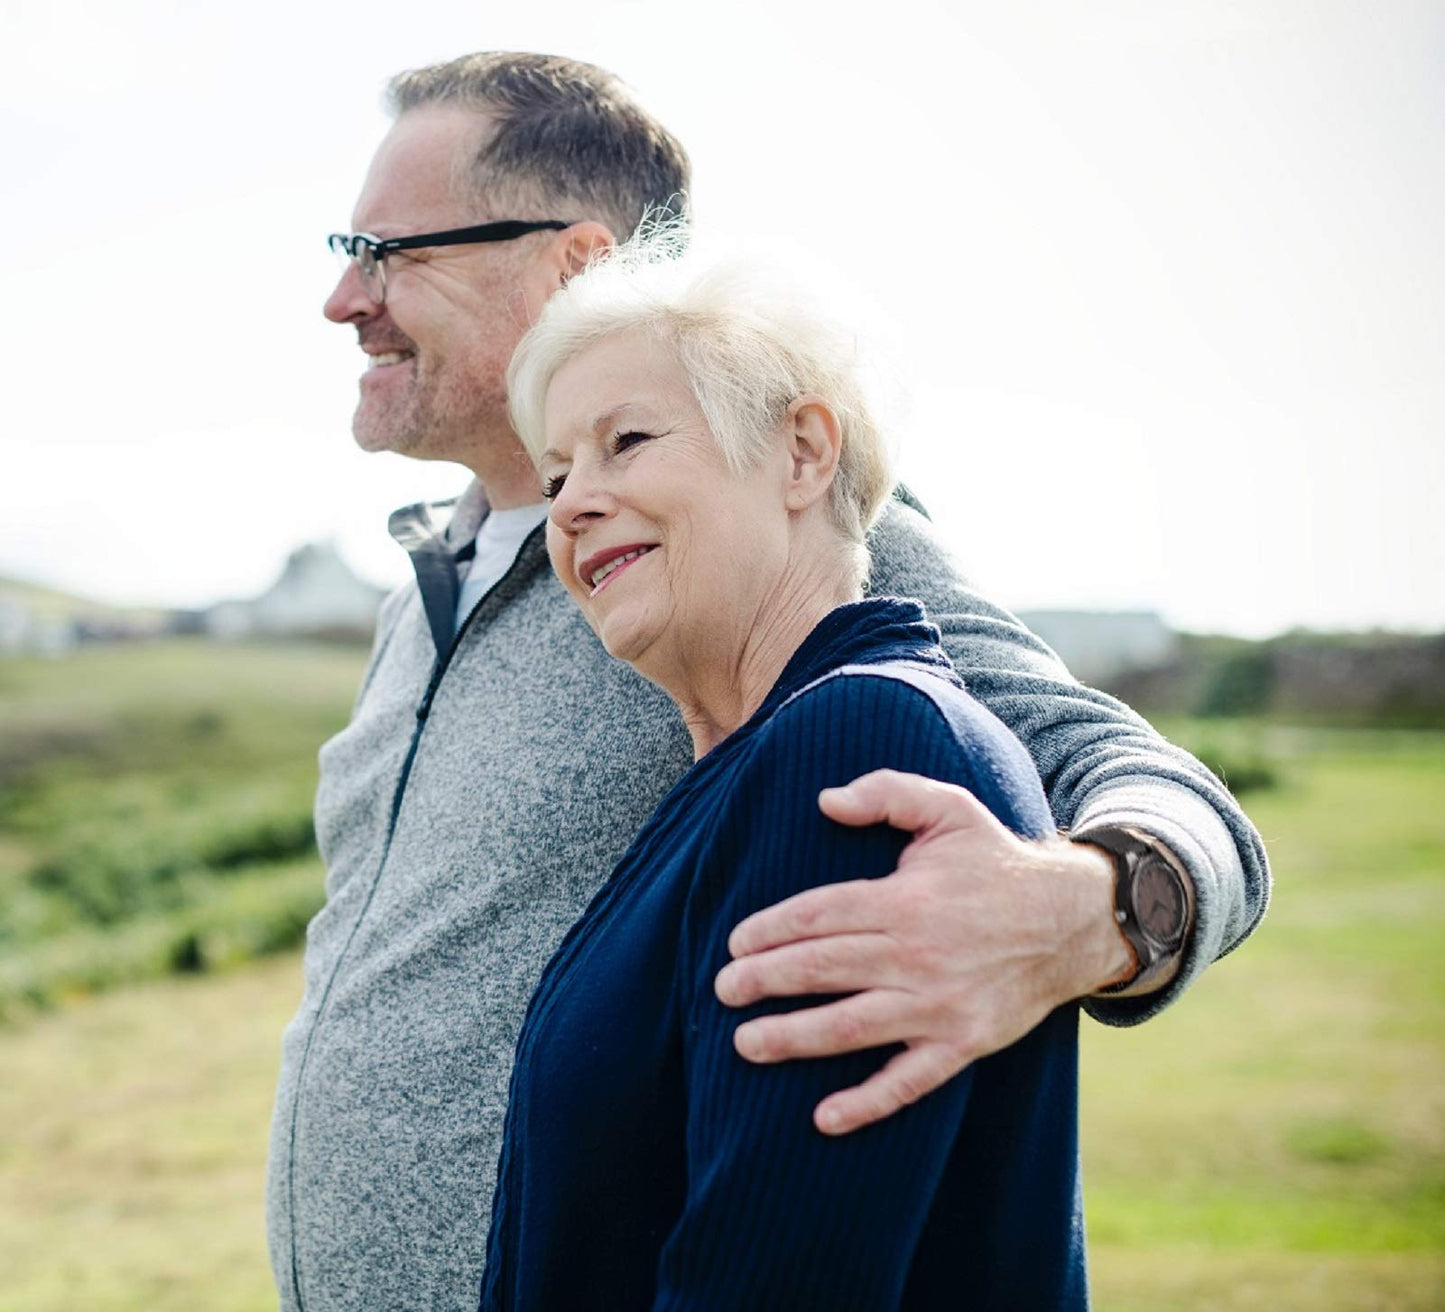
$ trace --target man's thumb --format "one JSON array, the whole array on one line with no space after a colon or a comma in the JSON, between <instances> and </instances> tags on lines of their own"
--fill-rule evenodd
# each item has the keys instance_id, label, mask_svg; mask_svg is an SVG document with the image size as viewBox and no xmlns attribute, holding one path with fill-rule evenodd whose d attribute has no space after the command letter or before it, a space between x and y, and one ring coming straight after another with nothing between
<instances>
[{"instance_id":1,"label":"man's thumb","mask_svg":"<svg viewBox=\"0 0 1445 1312\"><path fill-rule=\"evenodd\" d=\"M979 815L989 815L973 795L960 787L911 774L885 769L862 775L845 786L823 789L819 795L819 806L823 813L839 823L856 826L884 823L914 833L946 823L956 827L973 823Z\"/></svg>"}]
</instances>

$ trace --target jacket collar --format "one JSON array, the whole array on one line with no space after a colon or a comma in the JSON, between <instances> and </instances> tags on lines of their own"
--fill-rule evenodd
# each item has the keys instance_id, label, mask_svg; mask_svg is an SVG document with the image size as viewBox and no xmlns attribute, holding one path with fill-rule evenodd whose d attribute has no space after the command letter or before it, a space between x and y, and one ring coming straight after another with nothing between
<instances>
[{"instance_id":1,"label":"jacket collar","mask_svg":"<svg viewBox=\"0 0 1445 1312\"><path fill-rule=\"evenodd\" d=\"M490 509L480 483L474 479L460 497L433 503L418 503L395 510L387 521L390 535L408 552L415 574L437 655L447 653L453 640L460 587L456 556L471 543Z\"/></svg>"}]
</instances>

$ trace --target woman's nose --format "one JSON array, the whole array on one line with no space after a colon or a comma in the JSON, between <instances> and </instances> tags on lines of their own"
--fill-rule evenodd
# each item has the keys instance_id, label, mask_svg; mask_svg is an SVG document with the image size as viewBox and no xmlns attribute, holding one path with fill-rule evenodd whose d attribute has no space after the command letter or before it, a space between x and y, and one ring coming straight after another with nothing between
<instances>
[{"instance_id":1,"label":"woman's nose","mask_svg":"<svg viewBox=\"0 0 1445 1312\"><path fill-rule=\"evenodd\" d=\"M575 465L564 478L561 487L553 498L550 516L553 523L565 532L578 533L590 525L606 519L615 510L615 503L597 473L585 465Z\"/></svg>"}]
</instances>

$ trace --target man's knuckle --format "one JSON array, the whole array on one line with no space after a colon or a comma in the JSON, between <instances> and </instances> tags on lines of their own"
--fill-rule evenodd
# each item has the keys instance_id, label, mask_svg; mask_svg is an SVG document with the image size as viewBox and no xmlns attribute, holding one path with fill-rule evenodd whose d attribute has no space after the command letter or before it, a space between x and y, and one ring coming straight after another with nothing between
<instances>
[{"instance_id":1,"label":"man's knuckle","mask_svg":"<svg viewBox=\"0 0 1445 1312\"><path fill-rule=\"evenodd\" d=\"M921 1073L912 1070L896 1074L892 1083L892 1091L897 1107L906 1106L916 1102L932 1087Z\"/></svg>"},{"instance_id":2,"label":"man's knuckle","mask_svg":"<svg viewBox=\"0 0 1445 1312\"><path fill-rule=\"evenodd\" d=\"M954 955L932 941L925 941L914 945L909 958L911 969L921 978L936 982L944 980L952 973L954 965Z\"/></svg>"},{"instance_id":3,"label":"man's knuckle","mask_svg":"<svg viewBox=\"0 0 1445 1312\"><path fill-rule=\"evenodd\" d=\"M935 1034L960 1034L972 1023L972 1018L958 1010L949 996L935 992L923 999L918 1005L919 1020L926 1029Z\"/></svg>"},{"instance_id":4,"label":"man's knuckle","mask_svg":"<svg viewBox=\"0 0 1445 1312\"><path fill-rule=\"evenodd\" d=\"M819 981L828 971L830 952L821 944L811 943L802 947L797 954L794 970L797 986L806 989L815 989Z\"/></svg>"},{"instance_id":5,"label":"man's knuckle","mask_svg":"<svg viewBox=\"0 0 1445 1312\"><path fill-rule=\"evenodd\" d=\"M907 932L916 933L926 928L936 907L930 891L922 880L910 880L892 888L890 894L892 912L896 923Z\"/></svg>"},{"instance_id":6,"label":"man's knuckle","mask_svg":"<svg viewBox=\"0 0 1445 1312\"><path fill-rule=\"evenodd\" d=\"M860 1045L865 1038L866 1024L864 1018L855 1011L846 1009L835 1012L830 1019L828 1029L829 1037L839 1046L851 1048Z\"/></svg>"},{"instance_id":7,"label":"man's knuckle","mask_svg":"<svg viewBox=\"0 0 1445 1312\"><path fill-rule=\"evenodd\" d=\"M815 901L809 898L804 898L794 903L788 908L785 918L787 928L793 935L802 936L808 934L817 928L821 913Z\"/></svg>"},{"instance_id":8,"label":"man's knuckle","mask_svg":"<svg viewBox=\"0 0 1445 1312\"><path fill-rule=\"evenodd\" d=\"M848 949L847 942L837 936L820 938L810 941L807 945L809 963L815 969L821 971L834 970L847 955Z\"/></svg>"}]
</instances>

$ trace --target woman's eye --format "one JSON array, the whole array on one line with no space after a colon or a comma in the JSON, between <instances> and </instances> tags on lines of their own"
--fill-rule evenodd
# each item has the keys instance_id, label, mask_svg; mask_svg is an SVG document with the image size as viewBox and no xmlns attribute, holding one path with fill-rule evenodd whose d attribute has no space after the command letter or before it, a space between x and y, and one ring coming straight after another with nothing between
<instances>
[{"instance_id":1,"label":"woman's eye","mask_svg":"<svg viewBox=\"0 0 1445 1312\"><path fill-rule=\"evenodd\" d=\"M544 481L543 492L544 499L549 500L555 499L560 493L565 482L565 475L555 475Z\"/></svg>"},{"instance_id":2,"label":"woman's eye","mask_svg":"<svg viewBox=\"0 0 1445 1312\"><path fill-rule=\"evenodd\" d=\"M617 434L614 440L614 449L618 454L639 443L649 439L654 435L638 431L630 431Z\"/></svg>"}]
</instances>

